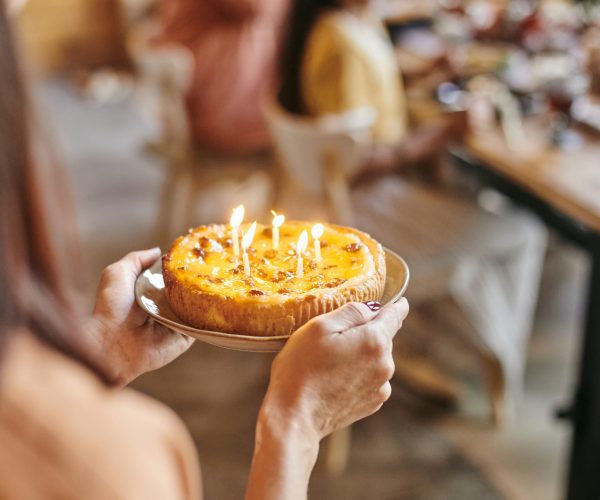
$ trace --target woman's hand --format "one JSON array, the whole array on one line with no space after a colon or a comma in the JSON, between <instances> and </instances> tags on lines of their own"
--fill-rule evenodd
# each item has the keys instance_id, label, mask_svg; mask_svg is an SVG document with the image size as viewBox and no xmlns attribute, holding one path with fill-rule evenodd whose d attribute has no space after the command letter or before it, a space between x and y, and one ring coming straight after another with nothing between
<instances>
[{"instance_id":1,"label":"woman's hand","mask_svg":"<svg viewBox=\"0 0 600 500\"><path fill-rule=\"evenodd\" d=\"M379 311L373 311L366 304L355 303L349 304L331 313L316 318L295 333L273 363L270 386L265 399L266 410L275 407L289 418L297 418L306 431L319 440L334 431L376 412L389 397L391 393L390 381L395 369L392 354L392 341L408 312L408 302L404 299L397 304L391 305Z\"/></svg>"},{"instance_id":2,"label":"woman's hand","mask_svg":"<svg viewBox=\"0 0 600 500\"><path fill-rule=\"evenodd\" d=\"M397 304L388 306L378 312L363 304L355 303L349 304L329 314L313 319L293 335L273 363L269 387L261 408L257 424L255 452L245 500L267 500L285 498L289 500L301 500L306 498L309 478L317 458L319 441L328 434L376 412L391 395L390 381L395 369L392 356L392 341L408 312L408 302L404 299Z\"/></svg>"},{"instance_id":3,"label":"woman's hand","mask_svg":"<svg viewBox=\"0 0 600 500\"><path fill-rule=\"evenodd\" d=\"M138 275L155 262L162 255L159 248L149 250L132 252L117 262L110 265L103 271L98 288L94 313L89 325L90 331L97 342L109 368L119 382L124 385L143 373L157 369L172 361L188 349L194 341L190 338L180 335L151 320L136 304L134 294L134 286Z\"/></svg>"}]
</instances>

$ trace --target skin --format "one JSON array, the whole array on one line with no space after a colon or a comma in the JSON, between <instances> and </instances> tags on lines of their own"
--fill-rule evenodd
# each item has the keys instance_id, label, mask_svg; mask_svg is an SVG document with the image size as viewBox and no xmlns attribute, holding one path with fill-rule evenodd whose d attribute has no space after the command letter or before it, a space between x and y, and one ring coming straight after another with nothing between
<instances>
[{"instance_id":1,"label":"skin","mask_svg":"<svg viewBox=\"0 0 600 500\"><path fill-rule=\"evenodd\" d=\"M270 383L257 422L255 451L245 500L306 499L310 475L317 458L320 440L332 432L347 426L378 411L391 394L390 379L393 375L392 341L408 312L408 302L404 299L397 304L385 307L379 312L373 312L363 304L351 303L327 315L317 317L295 333L273 363Z\"/></svg>"},{"instance_id":2,"label":"skin","mask_svg":"<svg viewBox=\"0 0 600 500\"><path fill-rule=\"evenodd\" d=\"M395 370L392 354L392 342L409 310L407 299L402 299L399 303L386 306L377 312L363 304L351 303L331 313L314 318L294 334L272 364L270 383L257 419L255 448L246 495L246 500L306 499L310 475L316 461L321 439L330 434L378 411L391 394L390 380ZM159 248L131 253L105 269L100 280L94 312L89 324L90 334L102 351L118 381L123 385L145 372L156 369L170 362L189 348L192 341L149 320L134 302L133 290L136 277L160 257Z\"/></svg>"},{"instance_id":3,"label":"skin","mask_svg":"<svg viewBox=\"0 0 600 500\"><path fill-rule=\"evenodd\" d=\"M149 250L133 252L104 269L98 287L94 311L88 329L104 358L109 360L110 368L118 384L125 385L143 373L157 369L171 362L188 349L193 344L193 339L176 333L150 319L136 304L133 292L136 279L139 274L154 263L162 255L159 247Z\"/></svg>"},{"instance_id":4,"label":"skin","mask_svg":"<svg viewBox=\"0 0 600 500\"><path fill-rule=\"evenodd\" d=\"M431 159L451 141L459 139L466 127L463 115L442 117L427 125L411 133L398 144L388 144L380 143L373 146L372 151L362 169L352 181L356 184L377 176L383 176L396 172L401 172L418 166L422 162Z\"/></svg>"}]
</instances>

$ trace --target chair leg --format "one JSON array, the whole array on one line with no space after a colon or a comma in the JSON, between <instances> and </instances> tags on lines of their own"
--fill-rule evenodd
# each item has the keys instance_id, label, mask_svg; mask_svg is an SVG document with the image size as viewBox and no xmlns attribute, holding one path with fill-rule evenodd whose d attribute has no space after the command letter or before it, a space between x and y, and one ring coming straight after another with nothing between
<instances>
[{"instance_id":1,"label":"chair leg","mask_svg":"<svg viewBox=\"0 0 600 500\"><path fill-rule=\"evenodd\" d=\"M326 195L330 217L335 223L351 226L353 225L353 217L351 197L348 182L336 156L332 154L325 154L323 159L325 186Z\"/></svg>"},{"instance_id":2,"label":"chair leg","mask_svg":"<svg viewBox=\"0 0 600 500\"><path fill-rule=\"evenodd\" d=\"M482 367L484 374L489 399L490 417L492 423L495 427L499 427L505 422L505 387L504 374L502 368L496 357L483 355L482 360Z\"/></svg>"},{"instance_id":3,"label":"chair leg","mask_svg":"<svg viewBox=\"0 0 600 500\"><path fill-rule=\"evenodd\" d=\"M349 458L351 439L351 427L349 426L335 432L325 439L323 447L322 463L326 473L331 476L339 476L345 472Z\"/></svg>"}]
</instances>

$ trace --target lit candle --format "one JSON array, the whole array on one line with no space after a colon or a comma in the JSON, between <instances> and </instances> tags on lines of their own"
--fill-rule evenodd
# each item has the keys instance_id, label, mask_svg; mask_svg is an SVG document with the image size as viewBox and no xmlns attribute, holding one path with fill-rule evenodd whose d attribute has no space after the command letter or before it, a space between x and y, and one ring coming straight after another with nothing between
<instances>
[{"instance_id":1,"label":"lit candle","mask_svg":"<svg viewBox=\"0 0 600 500\"><path fill-rule=\"evenodd\" d=\"M232 234L233 250L237 266L237 260L240 254L239 241L239 236L238 231L244 217L244 205L240 205L234 209L232 215L230 219L230 223L232 230Z\"/></svg>"},{"instance_id":2,"label":"lit candle","mask_svg":"<svg viewBox=\"0 0 600 500\"><path fill-rule=\"evenodd\" d=\"M308 235L305 229L301 234L298 241L296 248L297 258L297 277L300 278L304 276L303 262L302 253L306 250L308 242Z\"/></svg>"},{"instance_id":3,"label":"lit candle","mask_svg":"<svg viewBox=\"0 0 600 500\"><path fill-rule=\"evenodd\" d=\"M248 249L252 243L255 233L257 224L255 221L250 227L247 233L243 234L242 240L242 244L243 260L244 270L246 277L250 277L250 269L249 260L247 252Z\"/></svg>"},{"instance_id":4,"label":"lit candle","mask_svg":"<svg viewBox=\"0 0 600 500\"><path fill-rule=\"evenodd\" d=\"M273 250L279 250L279 229L285 221L285 216L277 213L273 211L270 212L273 214L272 229L272 246Z\"/></svg>"},{"instance_id":5,"label":"lit candle","mask_svg":"<svg viewBox=\"0 0 600 500\"><path fill-rule=\"evenodd\" d=\"M319 223L313 226L311 230L311 234L314 240L314 244L315 258L317 262L321 262L322 259L321 254L320 238L322 237L324 230L324 226Z\"/></svg>"}]
</instances>

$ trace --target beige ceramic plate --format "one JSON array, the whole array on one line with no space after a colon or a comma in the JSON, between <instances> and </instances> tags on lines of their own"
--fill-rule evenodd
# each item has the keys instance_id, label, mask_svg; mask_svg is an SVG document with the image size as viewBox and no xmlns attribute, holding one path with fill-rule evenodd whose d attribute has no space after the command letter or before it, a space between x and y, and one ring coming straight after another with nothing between
<instances>
[{"instance_id":1,"label":"beige ceramic plate","mask_svg":"<svg viewBox=\"0 0 600 500\"><path fill-rule=\"evenodd\" d=\"M184 323L171 311L164 292L164 285L161 266L161 258L137 278L135 289L135 294L137 302L142 309L156 321L177 332L220 347L242 351L261 352L277 352L283 348L288 336L272 337L258 337L203 330L192 327ZM397 302L403 295L408 285L409 279L409 270L405 261L395 253L386 249L386 266L387 270L386 283L383 296L381 301L382 305Z\"/></svg>"}]
</instances>

